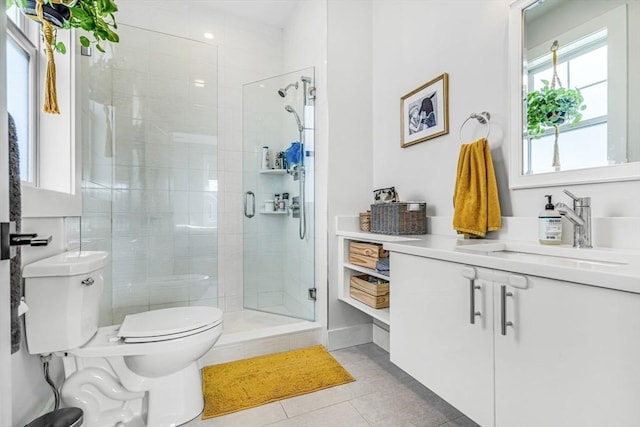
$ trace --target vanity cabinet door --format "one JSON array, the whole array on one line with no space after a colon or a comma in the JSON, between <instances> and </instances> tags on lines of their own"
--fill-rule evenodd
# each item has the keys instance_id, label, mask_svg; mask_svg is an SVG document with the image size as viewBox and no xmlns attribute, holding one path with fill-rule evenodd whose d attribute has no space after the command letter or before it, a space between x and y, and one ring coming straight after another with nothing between
<instances>
[{"instance_id":1,"label":"vanity cabinet door","mask_svg":"<svg viewBox=\"0 0 640 427\"><path fill-rule=\"evenodd\" d=\"M492 284L478 279L473 283L481 289L474 289L475 311L480 312L472 325L470 313L471 305L470 280L463 276L463 268L468 273L480 270L453 263L392 252L391 257L390 317L392 328L390 357L394 363L482 426L493 426L493 315Z\"/></svg>"},{"instance_id":2,"label":"vanity cabinet door","mask_svg":"<svg viewBox=\"0 0 640 427\"><path fill-rule=\"evenodd\" d=\"M506 335L501 335L500 283L495 283L495 381L496 427L538 427L543 426L566 427L600 427L604 426L631 427L640 425L640 333L640 295L589 286L534 277L527 277L528 289L505 288L512 296L506 297L506 321L514 323L506 328Z\"/></svg>"}]
</instances>

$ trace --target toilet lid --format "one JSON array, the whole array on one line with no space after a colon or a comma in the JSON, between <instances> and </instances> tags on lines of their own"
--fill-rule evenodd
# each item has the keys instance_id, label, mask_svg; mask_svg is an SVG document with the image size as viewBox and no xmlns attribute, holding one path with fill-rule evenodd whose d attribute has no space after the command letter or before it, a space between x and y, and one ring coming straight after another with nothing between
<instances>
[{"instance_id":1,"label":"toilet lid","mask_svg":"<svg viewBox=\"0 0 640 427\"><path fill-rule=\"evenodd\" d=\"M200 332L214 327L222 322L222 311L213 307L193 307L181 307L162 309L127 315L119 329L118 336L128 342L145 342L176 338Z\"/></svg>"}]
</instances>

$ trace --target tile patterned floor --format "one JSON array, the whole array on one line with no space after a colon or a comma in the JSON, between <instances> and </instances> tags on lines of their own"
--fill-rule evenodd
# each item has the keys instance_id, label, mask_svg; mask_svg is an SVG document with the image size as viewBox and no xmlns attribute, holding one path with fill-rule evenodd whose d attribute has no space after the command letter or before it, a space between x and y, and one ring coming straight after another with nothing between
<instances>
[{"instance_id":1,"label":"tile patterned floor","mask_svg":"<svg viewBox=\"0 0 640 427\"><path fill-rule=\"evenodd\" d=\"M435 394L390 362L388 353L373 343L330 352L356 378L355 382L288 399L220 417L207 420L195 419L184 427L258 427L266 426L275 427L342 427L401 427L405 426L428 427L480 427Z\"/></svg>"}]
</instances>

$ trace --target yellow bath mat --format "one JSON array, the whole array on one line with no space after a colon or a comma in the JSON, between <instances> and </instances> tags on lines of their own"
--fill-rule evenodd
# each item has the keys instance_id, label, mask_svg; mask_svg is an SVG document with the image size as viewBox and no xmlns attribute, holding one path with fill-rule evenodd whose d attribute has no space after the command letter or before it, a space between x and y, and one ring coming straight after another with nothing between
<instances>
[{"instance_id":1,"label":"yellow bath mat","mask_svg":"<svg viewBox=\"0 0 640 427\"><path fill-rule=\"evenodd\" d=\"M210 418L258 406L279 400L351 382L355 380L327 351L322 345L312 347L205 367L202 372L205 406L202 417L204 419Z\"/></svg>"}]
</instances>

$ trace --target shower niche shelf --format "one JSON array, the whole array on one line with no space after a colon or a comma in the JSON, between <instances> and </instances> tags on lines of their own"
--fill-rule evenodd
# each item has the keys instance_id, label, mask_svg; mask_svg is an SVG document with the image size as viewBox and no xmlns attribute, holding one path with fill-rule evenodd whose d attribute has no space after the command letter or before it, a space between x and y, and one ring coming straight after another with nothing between
<instances>
[{"instance_id":1,"label":"shower niche shelf","mask_svg":"<svg viewBox=\"0 0 640 427\"><path fill-rule=\"evenodd\" d=\"M286 211L264 211L264 210L259 212L260 214L269 215L286 215L289 213Z\"/></svg>"},{"instance_id":2,"label":"shower niche shelf","mask_svg":"<svg viewBox=\"0 0 640 427\"><path fill-rule=\"evenodd\" d=\"M271 175L285 175L287 174L287 170L285 169L262 169L258 171L260 174Z\"/></svg>"}]
</instances>

